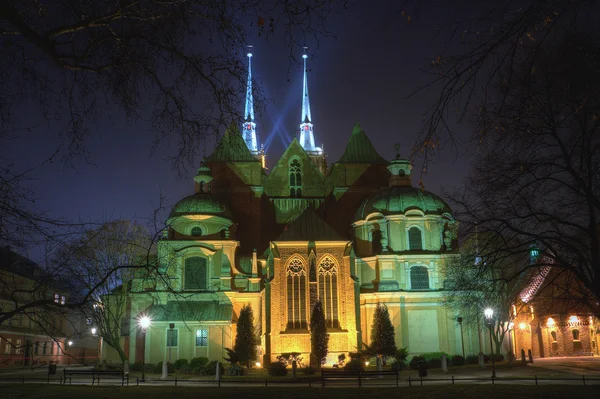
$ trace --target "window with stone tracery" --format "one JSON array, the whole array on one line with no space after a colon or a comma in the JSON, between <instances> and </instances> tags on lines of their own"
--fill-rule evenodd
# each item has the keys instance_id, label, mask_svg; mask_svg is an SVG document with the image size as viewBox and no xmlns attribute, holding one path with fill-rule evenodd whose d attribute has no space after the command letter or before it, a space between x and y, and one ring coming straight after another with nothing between
<instances>
[{"instance_id":1,"label":"window with stone tracery","mask_svg":"<svg viewBox=\"0 0 600 399\"><path fill-rule=\"evenodd\" d=\"M298 329L307 328L307 310L306 301L307 281L306 283L307 276L306 269L303 262L298 258L294 258L289 262L287 270L287 328L290 329Z\"/></svg>"},{"instance_id":2,"label":"window with stone tracery","mask_svg":"<svg viewBox=\"0 0 600 399\"><path fill-rule=\"evenodd\" d=\"M302 167L298 159L293 159L289 165L289 175L290 197L302 197Z\"/></svg>"},{"instance_id":3,"label":"window with stone tracery","mask_svg":"<svg viewBox=\"0 0 600 399\"><path fill-rule=\"evenodd\" d=\"M338 310L338 286L337 288L338 273L337 266L334 260L331 257L327 256L321 260L318 270L319 297L322 303L327 326L331 328L339 327Z\"/></svg>"}]
</instances>

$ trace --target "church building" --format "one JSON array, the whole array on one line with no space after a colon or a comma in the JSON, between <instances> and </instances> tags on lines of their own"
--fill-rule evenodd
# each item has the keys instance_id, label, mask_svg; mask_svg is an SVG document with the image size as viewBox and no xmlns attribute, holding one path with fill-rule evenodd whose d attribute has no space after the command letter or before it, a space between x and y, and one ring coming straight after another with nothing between
<instances>
[{"instance_id":1,"label":"church building","mask_svg":"<svg viewBox=\"0 0 600 399\"><path fill-rule=\"evenodd\" d=\"M412 186L410 161L399 155L389 161L381 157L360 125L356 124L348 136L346 147L340 159L330 164L323 149L315 144L316 132L311 116L306 65L307 58L304 54L304 78L299 133L270 170L265 167L265 150L259 146L253 108L251 68L248 73L245 114L241 132L235 124L230 125L210 156L205 159L194 178L194 191L171 208L164 236L158 243L159 274L136 278L130 285L130 304L124 325L124 346L131 362L143 360L147 363L201 357L222 361L227 348L233 348L239 312L245 304L253 308L260 363L266 364L282 353L300 352L305 360L310 358L310 314L316 299L322 300L330 338L327 364L336 361L339 354L355 352L369 342L374 310L378 303L386 304L395 330L397 347L407 346L411 354L440 351L450 354L478 354L485 343L476 324L457 323L457 315L443 306L444 276L440 268L445 259L457 256L457 224L448 205L439 196ZM145 332L137 324L142 316L151 318L151 324ZM104 359L119 360L110 348L104 346Z\"/></svg>"}]
</instances>

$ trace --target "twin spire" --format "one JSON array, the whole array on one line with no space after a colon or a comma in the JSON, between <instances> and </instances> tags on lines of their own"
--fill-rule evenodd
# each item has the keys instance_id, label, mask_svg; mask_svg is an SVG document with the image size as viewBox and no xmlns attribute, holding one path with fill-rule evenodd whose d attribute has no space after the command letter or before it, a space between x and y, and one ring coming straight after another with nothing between
<instances>
[{"instance_id":1,"label":"twin spire","mask_svg":"<svg viewBox=\"0 0 600 399\"><path fill-rule=\"evenodd\" d=\"M248 148L253 155L259 155L258 145L256 133L256 124L254 121L254 111L253 102L252 83L251 60L252 54L251 50L252 46L248 46L250 51L247 53L248 61L248 72L246 96L245 107L244 121L242 129L242 136Z\"/></svg>"},{"instance_id":2,"label":"twin spire","mask_svg":"<svg viewBox=\"0 0 600 399\"><path fill-rule=\"evenodd\" d=\"M304 69L303 81L302 114L300 128L300 145L310 154L322 154L322 149L315 146L309 99L307 76L307 61L306 46L305 51L302 57ZM250 51L247 53L248 61L248 74L245 106L244 121L242 129L242 135L243 139L251 153L256 156L261 155L262 151L258 149L258 144L256 132L256 124L254 121L254 113L252 87L251 58L252 54L251 50L252 46L248 46Z\"/></svg>"}]
</instances>

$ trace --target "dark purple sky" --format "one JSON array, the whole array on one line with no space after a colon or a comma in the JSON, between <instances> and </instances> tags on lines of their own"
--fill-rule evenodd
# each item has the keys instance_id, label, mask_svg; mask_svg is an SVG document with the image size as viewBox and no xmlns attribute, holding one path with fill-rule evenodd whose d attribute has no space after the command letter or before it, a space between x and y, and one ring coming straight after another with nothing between
<instances>
[{"instance_id":1,"label":"dark purple sky","mask_svg":"<svg viewBox=\"0 0 600 399\"><path fill-rule=\"evenodd\" d=\"M408 153L422 125L422 114L437 96L436 90L424 91L410 98L408 94L429 78L422 72L441 51L443 38L435 38L436 27L450 23L454 6L432 7L433 1L409 24L396 13L400 8L392 2L377 9L370 8L366 2L359 5L351 3L348 12L334 18L329 28L337 38L325 38L321 42L314 57L309 58L309 88L316 143L324 146L329 162L335 162L342 154L355 122L359 122L383 157L390 160L395 154L394 143L402 143L404 156ZM59 160L32 173L31 187L40 197L36 205L55 216L96 221L105 219L150 217L162 193L171 204L192 192L192 168L187 179L179 179L166 159L176 148L161 147L156 154L150 155L152 133L144 120L128 123L120 113L108 113L88 144L92 163L79 162L72 168L65 167ZM254 38L253 73L271 101L263 114L257 116L257 130L263 142L269 137L268 165L272 166L283 152L290 140L297 134L301 111L301 88L302 66L290 63L288 52L279 36L266 41L262 38ZM424 181L426 189L440 193L441 186L459 186L468 171L468 160L449 147L430 166ZM4 150L23 155L15 162L19 168L32 167L50 154L58 141L56 132L40 126ZM308 45L313 52L317 45L309 41ZM208 156L212 150L213 142L205 151ZM240 49L240 56L244 60L245 49Z\"/></svg>"}]
</instances>

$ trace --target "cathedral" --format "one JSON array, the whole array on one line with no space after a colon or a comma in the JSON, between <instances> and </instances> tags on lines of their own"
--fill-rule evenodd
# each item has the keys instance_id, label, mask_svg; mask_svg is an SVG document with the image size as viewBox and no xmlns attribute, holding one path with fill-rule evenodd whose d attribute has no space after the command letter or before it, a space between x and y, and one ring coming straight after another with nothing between
<instances>
[{"instance_id":1,"label":"cathedral","mask_svg":"<svg viewBox=\"0 0 600 399\"><path fill-rule=\"evenodd\" d=\"M267 364L282 353L299 352L305 360L310 358L310 314L316 299L322 301L330 338L327 364L337 361L338 355L356 351L369 342L374 310L378 303L386 304L395 330L396 344L414 354L437 351L466 355L479 353L485 343L478 325L458 324L457 315L443 306L444 277L441 267L445 259L457 256L457 224L448 205L439 196L412 186L410 161L399 155L389 161L380 156L363 129L357 123L349 134L343 156L330 165L322 148L315 145L315 131L311 115L305 54L301 117L298 135L271 168L266 169L264 148L259 147L252 98L251 52L249 55L245 114L241 130L234 124L230 125L210 156L204 159L194 179L194 192L177 202L170 213L164 235L158 243L158 275L136 276L128 288L129 305L123 321L123 346L131 362L143 360L147 363L201 357L222 361L227 348L233 348L239 311L248 304L253 309L260 364ZM103 346L103 359L119 361L111 347ZM150 319L150 326L142 331L137 321L144 316Z\"/></svg>"}]
</instances>

